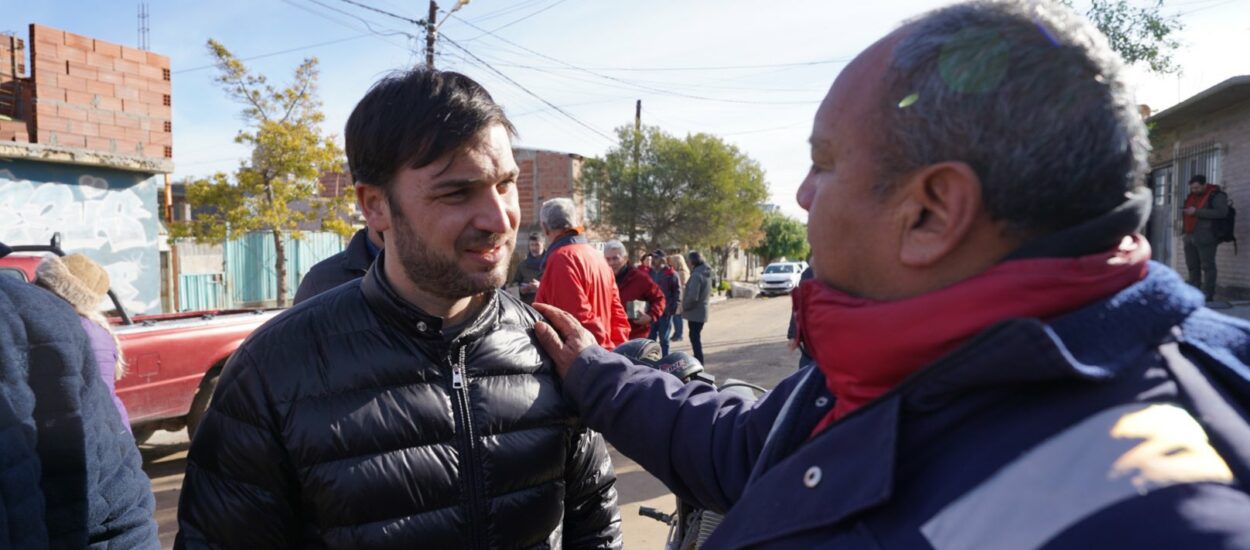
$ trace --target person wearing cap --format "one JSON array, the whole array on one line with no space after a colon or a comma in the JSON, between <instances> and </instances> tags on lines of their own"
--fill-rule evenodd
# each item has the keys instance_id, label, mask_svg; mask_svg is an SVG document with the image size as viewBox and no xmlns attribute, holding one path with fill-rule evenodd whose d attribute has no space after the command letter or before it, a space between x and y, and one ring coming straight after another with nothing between
<instances>
[{"instance_id":1,"label":"person wearing cap","mask_svg":"<svg viewBox=\"0 0 1250 550\"><path fill-rule=\"evenodd\" d=\"M659 342L664 355L668 355L672 328L672 320L680 304L682 291L679 276L668 264L666 256L662 249L657 249L651 253L653 266L652 279L663 294L666 306L661 314L652 325L648 337Z\"/></svg>"},{"instance_id":2,"label":"person wearing cap","mask_svg":"<svg viewBox=\"0 0 1250 550\"><path fill-rule=\"evenodd\" d=\"M110 289L109 276L103 268L83 254L72 254L64 257L48 256L37 266L35 283L68 302L79 316L80 325L89 337L100 377L108 389L117 410L127 431L131 430L127 412L124 405L116 393L115 382L121 379L125 372L125 363L119 342L109 322L100 312L100 305Z\"/></svg>"},{"instance_id":3,"label":"person wearing cap","mask_svg":"<svg viewBox=\"0 0 1250 550\"><path fill-rule=\"evenodd\" d=\"M1005 548L1250 548L1250 324L1206 308L1203 296L1166 265L1151 261L1151 246L1140 233L1150 215L1149 140L1121 60L1092 22L1058 2L1004 0L959 2L908 20L846 64L815 113L809 141L811 163L795 196L807 212L814 277L796 288L797 337L816 360L753 401L696 380L690 384L600 349L563 313L545 308L536 329L583 421L690 504L725 514L705 548L1001 549Z\"/></svg>"},{"instance_id":4,"label":"person wearing cap","mask_svg":"<svg viewBox=\"0 0 1250 550\"><path fill-rule=\"evenodd\" d=\"M1183 205L1183 248L1188 274L1188 283L1202 291L1208 301L1213 300L1216 288L1217 278L1216 254L1219 243L1215 230L1215 221L1228 216L1228 197L1217 185L1209 184L1205 175L1195 174L1188 183L1189 193Z\"/></svg>"},{"instance_id":5,"label":"person wearing cap","mask_svg":"<svg viewBox=\"0 0 1250 550\"><path fill-rule=\"evenodd\" d=\"M0 276L0 516L0 548L111 548L158 549L157 525L153 518L155 500L136 445L110 397L107 381L97 370L97 358L81 317L66 300L37 285ZM98 288L98 282L87 282L85 288ZM0 243L0 258L9 251Z\"/></svg>"},{"instance_id":6,"label":"person wearing cap","mask_svg":"<svg viewBox=\"0 0 1250 550\"><path fill-rule=\"evenodd\" d=\"M705 262L701 253L697 251L691 251L688 256L692 270L685 287L681 301L684 319L687 323L692 353L700 362L704 361L701 337L702 331L709 315L708 309L713 283L713 275L710 267Z\"/></svg>"},{"instance_id":7,"label":"person wearing cap","mask_svg":"<svg viewBox=\"0 0 1250 550\"><path fill-rule=\"evenodd\" d=\"M529 235L527 255L518 265L512 282L517 285L519 296L525 304L532 304L539 288L542 275L543 245L542 236L536 232Z\"/></svg>"}]
</instances>

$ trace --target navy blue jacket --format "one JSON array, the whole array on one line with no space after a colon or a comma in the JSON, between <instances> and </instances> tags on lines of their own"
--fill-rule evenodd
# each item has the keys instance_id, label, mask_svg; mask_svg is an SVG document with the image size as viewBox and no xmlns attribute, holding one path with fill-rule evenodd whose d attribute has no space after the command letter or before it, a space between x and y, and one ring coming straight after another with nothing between
<instances>
[{"instance_id":1,"label":"navy blue jacket","mask_svg":"<svg viewBox=\"0 0 1250 550\"><path fill-rule=\"evenodd\" d=\"M1111 297L1047 324L1029 318L1007 321L990 328L958 350L928 366L889 393L841 419L815 437L809 433L834 403L820 372L811 366L797 372L752 404L699 382L683 386L670 376L593 348L577 359L565 383L566 394L579 405L585 422L683 498L728 515L709 543L709 548L997 548L1148 547L1183 548L1250 547L1250 497L1246 493L1250 455L1244 409L1184 385L1163 357L1178 349L1204 372L1218 370L1226 375L1224 390L1250 388L1250 324L1205 310L1201 296L1164 265L1152 263L1147 278ZM1179 337L1183 344L1163 345Z\"/></svg>"},{"instance_id":2,"label":"navy blue jacket","mask_svg":"<svg viewBox=\"0 0 1250 550\"><path fill-rule=\"evenodd\" d=\"M136 447L99 375L88 339L76 315L62 299L30 284L0 276L0 517L0 548L159 548L156 525L152 518L155 502Z\"/></svg>"}]
</instances>

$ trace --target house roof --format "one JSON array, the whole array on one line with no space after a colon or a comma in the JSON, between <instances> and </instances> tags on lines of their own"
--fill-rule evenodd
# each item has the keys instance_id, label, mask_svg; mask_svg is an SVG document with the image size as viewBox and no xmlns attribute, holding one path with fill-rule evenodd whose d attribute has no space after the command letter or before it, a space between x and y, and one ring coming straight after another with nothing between
<instances>
[{"instance_id":1,"label":"house roof","mask_svg":"<svg viewBox=\"0 0 1250 550\"><path fill-rule=\"evenodd\" d=\"M1165 128L1180 124L1195 117L1210 114L1240 102L1250 100L1250 75L1243 75L1230 78L1150 117L1149 121L1155 124L1157 128Z\"/></svg>"}]
</instances>

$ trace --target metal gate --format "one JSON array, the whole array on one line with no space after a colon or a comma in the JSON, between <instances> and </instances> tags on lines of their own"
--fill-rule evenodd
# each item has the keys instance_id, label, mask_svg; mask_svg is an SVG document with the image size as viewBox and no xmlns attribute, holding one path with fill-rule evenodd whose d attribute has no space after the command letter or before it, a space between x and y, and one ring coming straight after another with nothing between
<instances>
[{"instance_id":1,"label":"metal gate","mask_svg":"<svg viewBox=\"0 0 1250 550\"><path fill-rule=\"evenodd\" d=\"M1156 166L1149 176L1154 198L1154 203L1147 231L1147 235L1153 250L1153 259L1169 265L1176 265L1176 237L1180 235L1181 209L1189 190L1187 184L1192 175L1203 174L1209 183L1222 183L1221 167L1222 145L1210 142L1182 148L1178 146L1173 148L1173 157L1170 163Z\"/></svg>"}]
</instances>

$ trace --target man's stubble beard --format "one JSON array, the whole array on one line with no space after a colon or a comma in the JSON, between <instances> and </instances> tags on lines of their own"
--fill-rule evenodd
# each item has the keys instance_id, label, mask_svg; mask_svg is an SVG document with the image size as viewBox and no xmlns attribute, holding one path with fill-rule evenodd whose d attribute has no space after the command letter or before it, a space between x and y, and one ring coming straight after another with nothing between
<instances>
[{"instance_id":1,"label":"man's stubble beard","mask_svg":"<svg viewBox=\"0 0 1250 550\"><path fill-rule=\"evenodd\" d=\"M474 296L502 287L506 279L508 263L515 246L515 233L511 235L489 233L472 228L458 236L455 242L455 250L459 251L487 244L491 246L502 245L500 255L504 260L489 272L468 273L459 266L456 257L449 258L436 251L421 237L414 232L399 204L388 196L388 202L392 217L392 238L387 239L399 250L398 259L405 274L412 283L422 290L443 298L456 299Z\"/></svg>"}]
</instances>

